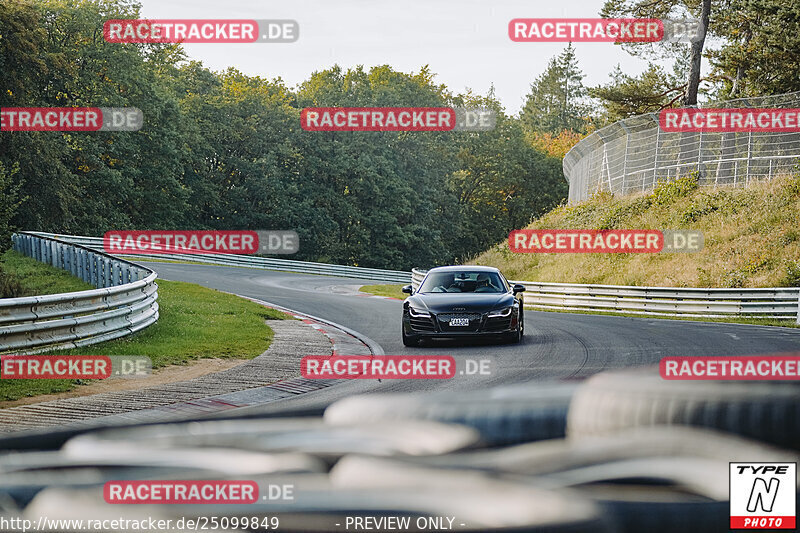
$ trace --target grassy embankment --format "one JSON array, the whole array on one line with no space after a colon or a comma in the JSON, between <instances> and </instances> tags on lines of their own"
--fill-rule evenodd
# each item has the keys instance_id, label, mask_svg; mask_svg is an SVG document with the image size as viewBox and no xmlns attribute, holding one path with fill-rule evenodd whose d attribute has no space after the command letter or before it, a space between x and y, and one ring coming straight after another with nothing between
<instances>
[{"instance_id":1,"label":"grassy embankment","mask_svg":"<svg viewBox=\"0 0 800 533\"><path fill-rule=\"evenodd\" d=\"M523 254L510 252L507 241L500 242L466 263L499 267L509 279L555 282L648 286L703 287L775 287L800 285L800 175L778 177L770 182L753 183L745 189L698 187L692 176L661 184L652 193L620 197L601 193L580 204L558 207L531 222L529 229L581 228L590 229L689 229L703 231L704 249L696 253L623 254ZM382 293L399 289L399 284L382 287ZM741 320L758 323L786 323L774 321ZM374 292L374 286L362 290Z\"/></svg>"},{"instance_id":2,"label":"grassy embankment","mask_svg":"<svg viewBox=\"0 0 800 533\"><path fill-rule=\"evenodd\" d=\"M128 337L83 348L56 352L60 354L104 355L146 355L152 359L154 368L178 364L187 364L203 358L227 358L250 359L262 353L268 348L274 333L265 323L264 319L286 319L286 315L241 298L189 283L159 280L159 321L144 330ZM8 252L1 257L0 268L17 296L39 295L91 289L91 286L63 271L13 252ZM67 391L81 384L81 380L0 380L0 400L11 400L27 396Z\"/></svg>"},{"instance_id":3,"label":"grassy embankment","mask_svg":"<svg viewBox=\"0 0 800 533\"><path fill-rule=\"evenodd\" d=\"M405 285L386 284L388 285L379 284L381 285L366 285L361 287L360 291L376 295L401 299L405 299L408 295L401 292L401 288Z\"/></svg>"}]
</instances>

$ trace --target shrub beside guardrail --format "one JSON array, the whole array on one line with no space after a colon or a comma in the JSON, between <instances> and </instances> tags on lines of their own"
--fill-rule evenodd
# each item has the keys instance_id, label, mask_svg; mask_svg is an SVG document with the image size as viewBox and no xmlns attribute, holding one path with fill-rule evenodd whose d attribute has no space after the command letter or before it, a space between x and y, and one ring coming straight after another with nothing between
<instances>
[{"instance_id":1,"label":"shrub beside guardrail","mask_svg":"<svg viewBox=\"0 0 800 533\"><path fill-rule=\"evenodd\" d=\"M73 348L118 338L143 329L158 320L156 273L142 266L75 244L64 242L29 232L20 232L12 236L14 250L40 261L65 270L96 287L92 290L50 295L0 299L0 353L34 353L57 348Z\"/></svg>"}]
</instances>

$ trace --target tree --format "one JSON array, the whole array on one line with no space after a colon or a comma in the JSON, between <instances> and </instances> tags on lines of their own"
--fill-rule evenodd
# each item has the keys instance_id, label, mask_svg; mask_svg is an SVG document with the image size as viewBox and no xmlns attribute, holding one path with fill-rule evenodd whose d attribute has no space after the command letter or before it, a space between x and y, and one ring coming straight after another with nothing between
<instances>
[{"instance_id":1,"label":"tree","mask_svg":"<svg viewBox=\"0 0 800 533\"><path fill-rule=\"evenodd\" d=\"M532 84L520 117L521 122L528 132L545 132L556 134L566 129L578 132L585 131L587 116L591 110L586 103L587 91L583 84L584 75L580 69L574 48L571 43L559 54L550 60L546 69Z\"/></svg>"},{"instance_id":2,"label":"tree","mask_svg":"<svg viewBox=\"0 0 800 533\"><path fill-rule=\"evenodd\" d=\"M561 200L567 191L558 160L527 144L518 119L506 116L491 92L486 97L451 93L426 66L410 74L388 67L342 69L337 66L312 74L298 89L288 89L282 80L246 75L232 68L216 73L187 58L180 44L107 44L100 31L105 20L139 18L139 5L128 0L43 0L39 2L8 0L0 2L0 62L4 83L0 107L138 107L144 113L144 125L139 132L16 132L0 135L0 239L7 237L10 227L98 236L111 229L293 229L301 236L299 259L399 269L448 263L481 251ZM497 130L489 132L310 132L300 129L300 109L312 106L444 106L491 107L499 114ZM581 78L570 50L558 66L566 73L565 102L573 107Z\"/></svg>"},{"instance_id":3,"label":"tree","mask_svg":"<svg viewBox=\"0 0 800 533\"><path fill-rule=\"evenodd\" d=\"M781 94L800 90L800 4L783 0L724 0L714 16L715 32L725 38L724 45L709 52L712 68L709 78L717 84L715 96L721 100L734 98Z\"/></svg>"},{"instance_id":4,"label":"tree","mask_svg":"<svg viewBox=\"0 0 800 533\"><path fill-rule=\"evenodd\" d=\"M13 177L19 171L17 166L7 169L0 160L0 254L11 246L11 235L14 230L11 222L19 207L25 200L19 198L20 183L13 183Z\"/></svg>"},{"instance_id":5,"label":"tree","mask_svg":"<svg viewBox=\"0 0 800 533\"><path fill-rule=\"evenodd\" d=\"M606 0L600 14L603 18L620 18L629 17L640 18L679 19L689 16L699 19L700 27L698 34L691 42L689 58L685 81L670 88L672 90L680 89L682 93L682 104L686 106L696 105L701 78L701 62L706 38L710 30L709 24L712 4L711 0ZM680 54L681 47L685 47L684 43L675 43L671 45L663 43L622 43L621 45L629 52L635 55L653 55L661 57L673 57Z\"/></svg>"},{"instance_id":6,"label":"tree","mask_svg":"<svg viewBox=\"0 0 800 533\"><path fill-rule=\"evenodd\" d=\"M685 83L681 84L680 62L676 62L676 66L671 74L666 73L661 66L650 63L646 71L637 76L630 76L623 73L618 64L609 75L610 81L605 85L590 88L588 92L593 97L598 99L604 110L600 125L605 125L632 116L652 112L656 112L669 107L684 96Z\"/></svg>"}]
</instances>

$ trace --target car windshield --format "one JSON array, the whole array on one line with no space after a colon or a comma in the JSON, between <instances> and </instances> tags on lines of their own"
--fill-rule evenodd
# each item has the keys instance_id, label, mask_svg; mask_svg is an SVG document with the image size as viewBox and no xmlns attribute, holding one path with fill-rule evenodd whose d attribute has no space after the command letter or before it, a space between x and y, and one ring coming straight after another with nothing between
<instances>
[{"instance_id":1,"label":"car windshield","mask_svg":"<svg viewBox=\"0 0 800 533\"><path fill-rule=\"evenodd\" d=\"M430 273L425 279L418 292L423 293L499 293L506 292L507 288L500 275L496 272L450 271L448 272L438 272Z\"/></svg>"}]
</instances>

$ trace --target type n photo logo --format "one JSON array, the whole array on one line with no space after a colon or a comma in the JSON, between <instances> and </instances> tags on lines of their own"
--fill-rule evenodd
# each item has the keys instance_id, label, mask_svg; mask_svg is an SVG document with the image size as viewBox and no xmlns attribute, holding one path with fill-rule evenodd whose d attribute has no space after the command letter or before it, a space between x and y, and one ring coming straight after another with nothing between
<instances>
[{"instance_id":1,"label":"type n photo logo","mask_svg":"<svg viewBox=\"0 0 800 533\"><path fill-rule=\"evenodd\" d=\"M796 499L797 479L796 475L797 463L730 463L730 529L794 529L796 522Z\"/></svg>"}]
</instances>

